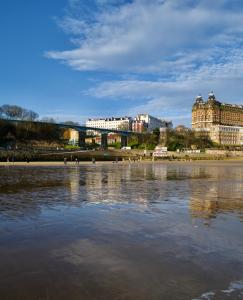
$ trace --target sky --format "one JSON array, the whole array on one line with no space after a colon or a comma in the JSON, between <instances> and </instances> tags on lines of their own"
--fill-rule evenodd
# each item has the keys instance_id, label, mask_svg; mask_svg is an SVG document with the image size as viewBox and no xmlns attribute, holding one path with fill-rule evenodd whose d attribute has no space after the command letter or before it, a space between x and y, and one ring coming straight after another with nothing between
<instances>
[{"instance_id":1,"label":"sky","mask_svg":"<svg viewBox=\"0 0 243 300\"><path fill-rule=\"evenodd\" d=\"M35 111L42 117L53 117L58 121L73 120L83 124L87 118L117 116L134 116L139 113L146 113L173 121L174 125L183 124L190 126L192 105L196 96L200 93L206 100L209 92L214 91L216 98L221 102L237 104L243 104L243 0L237 0L98 0L0 0L0 104L16 104Z\"/></svg>"}]
</instances>

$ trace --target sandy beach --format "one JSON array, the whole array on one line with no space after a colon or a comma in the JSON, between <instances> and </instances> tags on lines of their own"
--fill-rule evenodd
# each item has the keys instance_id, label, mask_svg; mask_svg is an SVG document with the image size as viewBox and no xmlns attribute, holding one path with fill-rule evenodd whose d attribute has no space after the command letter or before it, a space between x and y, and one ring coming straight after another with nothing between
<instances>
[{"instance_id":1,"label":"sandy beach","mask_svg":"<svg viewBox=\"0 0 243 300\"><path fill-rule=\"evenodd\" d=\"M243 168L243 158L234 159L216 160L196 160L192 161L174 160L172 161L168 160L152 161L139 161L134 162L124 161L119 161L117 164L113 161L96 161L94 165L91 161L82 161L78 164L74 161L69 161L66 165L61 161L48 161L44 162L40 161L30 162L29 163L25 162L0 162L0 167L13 167L17 166L21 167L71 167L86 166L99 165L97 166L106 165L112 165L110 164L118 165L141 164L139 165L146 164L165 164L188 165L242 165Z\"/></svg>"}]
</instances>

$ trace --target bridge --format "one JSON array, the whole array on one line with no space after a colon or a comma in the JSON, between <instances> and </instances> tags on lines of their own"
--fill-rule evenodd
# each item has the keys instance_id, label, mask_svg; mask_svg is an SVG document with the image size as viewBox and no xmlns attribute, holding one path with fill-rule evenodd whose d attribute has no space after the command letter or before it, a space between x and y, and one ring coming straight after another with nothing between
<instances>
[{"instance_id":1,"label":"bridge","mask_svg":"<svg viewBox=\"0 0 243 300\"><path fill-rule=\"evenodd\" d=\"M103 149L107 149L108 145L108 143L107 139L108 133L115 133L120 135L121 137L121 147L127 147L128 137L135 133L134 132L127 130L106 129L102 128L89 127L82 125L69 124L61 123L52 123L37 121L20 120L16 119L1 119L0 117L0 121L2 121L10 123L15 125L20 124L28 124L47 125L57 126L59 128L73 129L79 132L79 146L81 147L85 147L85 139L87 131L93 131L100 132L101 134L101 146Z\"/></svg>"}]
</instances>

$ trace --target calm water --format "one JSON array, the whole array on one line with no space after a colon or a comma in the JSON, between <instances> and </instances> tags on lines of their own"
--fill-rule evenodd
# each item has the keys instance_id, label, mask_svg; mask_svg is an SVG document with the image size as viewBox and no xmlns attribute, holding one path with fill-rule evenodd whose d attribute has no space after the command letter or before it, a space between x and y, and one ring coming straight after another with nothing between
<instances>
[{"instance_id":1,"label":"calm water","mask_svg":"<svg viewBox=\"0 0 243 300\"><path fill-rule=\"evenodd\" d=\"M243 164L231 166L223 164L209 166L203 165L115 165L67 167L28 167L0 168L0 300L69 299L73 300L100 299L104 300L177 299L243 299Z\"/></svg>"}]
</instances>

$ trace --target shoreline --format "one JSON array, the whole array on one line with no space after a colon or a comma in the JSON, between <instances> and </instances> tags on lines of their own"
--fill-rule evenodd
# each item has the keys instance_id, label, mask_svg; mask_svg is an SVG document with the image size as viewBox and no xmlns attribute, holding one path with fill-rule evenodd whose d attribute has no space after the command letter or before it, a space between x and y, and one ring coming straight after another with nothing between
<instances>
[{"instance_id":1,"label":"shoreline","mask_svg":"<svg viewBox=\"0 0 243 300\"><path fill-rule=\"evenodd\" d=\"M236 164L243 164L243 158L234 159L212 160L178 160L170 161L172 160L149 161L138 161L134 162L124 161L120 161L117 163L113 161L96 161L93 165L92 161L80 161L79 164L76 164L75 161L71 162L69 161L66 165L61 161L45 161L47 162L39 161L35 161L27 163L28 162L0 162L0 167L71 167L88 166L119 165L133 165L154 164L158 165L159 164L192 165L200 165L200 164L204 165L209 164L207 165L223 164L227 165L231 164L235 165Z\"/></svg>"}]
</instances>

